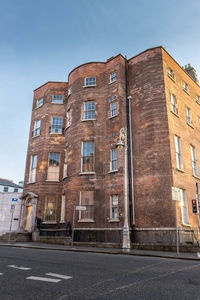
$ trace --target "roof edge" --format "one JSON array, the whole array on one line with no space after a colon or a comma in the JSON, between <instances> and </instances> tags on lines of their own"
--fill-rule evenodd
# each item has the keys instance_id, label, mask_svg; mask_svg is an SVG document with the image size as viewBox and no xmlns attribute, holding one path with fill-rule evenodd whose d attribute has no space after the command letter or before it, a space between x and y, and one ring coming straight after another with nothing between
<instances>
[{"instance_id":1,"label":"roof edge","mask_svg":"<svg viewBox=\"0 0 200 300\"><path fill-rule=\"evenodd\" d=\"M119 56L120 56L125 59L125 57L120 53L118 54L117 55L112 57L106 61L101 61L103 62L99 61L93 61L84 63L80 65L79 65L73 69L72 69L68 75L68 81L69 83L69 78L71 73L80 67L85 66L83 65L94 64L105 64L118 57Z\"/></svg>"},{"instance_id":2,"label":"roof edge","mask_svg":"<svg viewBox=\"0 0 200 300\"><path fill-rule=\"evenodd\" d=\"M48 84L49 83L66 83L67 85L68 82L54 81L49 81L47 82L35 89L32 91L34 92L44 86Z\"/></svg>"}]
</instances>

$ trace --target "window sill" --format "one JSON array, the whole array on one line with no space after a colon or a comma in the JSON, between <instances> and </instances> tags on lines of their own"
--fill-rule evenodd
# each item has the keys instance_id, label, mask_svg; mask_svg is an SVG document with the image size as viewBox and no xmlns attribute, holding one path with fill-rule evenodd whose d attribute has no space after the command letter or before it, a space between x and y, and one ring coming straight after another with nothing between
<instances>
[{"instance_id":1,"label":"window sill","mask_svg":"<svg viewBox=\"0 0 200 300\"><path fill-rule=\"evenodd\" d=\"M193 174L192 176L195 178L200 180L200 177L196 175Z\"/></svg>"},{"instance_id":2,"label":"window sill","mask_svg":"<svg viewBox=\"0 0 200 300\"><path fill-rule=\"evenodd\" d=\"M110 80L109 85L117 82L117 80L113 80L115 81L111 81Z\"/></svg>"},{"instance_id":3,"label":"window sill","mask_svg":"<svg viewBox=\"0 0 200 300\"><path fill-rule=\"evenodd\" d=\"M39 105L41 106L35 107L36 110L43 106L44 105Z\"/></svg>"},{"instance_id":4,"label":"window sill","mask_svg":"<svg viewBox=\"0 0 200 300\"><path fill-rule=\"evenodd\" d=\"M179 115L175 112L171 110L171 114L172 113L177 117L179 118Z\"/></svg>"},{"instance_id":5,"label":"window sill","mask_svg":"<svg viewBox=\"0 0 200 300\"><path fill-rule=\"evenodd\" d=\"M50 135L63 135L62 131L61 133L58 133L50 132Z\"/></svg>"},{"instance_id":6,"label":"window sill","mask_svg":"<svg viewBox=\"0 0 200 300\"><path fill-rule=\"evenodd\" d=\"M190 96L189 90L188 92L187 90L183 88L183 91L189 95Z\"/></svg>"},{"instance_id":7,"label":"window sill","mask_svg":"<svg viewBox=\"0 0 200 300\"><path fill-rule=\"evenodd\" d=\"M85 85L81 87L85 88L96 87L96 85L92 85L86 86Z\"/></svg>"},{"instance_id":8,"label":"window sill","mask_svg":"<svg viewBox=\"0 0 200 300\"><path fill-rule=\"evenodd\" d=\"M168 75L168 76L172 81L176 83L175 79L169 74Z\"/></svg>"},{"instance_id":9,"label":"window sill","mask_svg":"<svg viewBox=\"0 0 200 300\"><path fill-rule=\"evenodd\" d=\"M66 131L71 125L67 125L69 126L65 127L64 131L65 130Z\"/></svg>"},{"instance_id":10,"label":"window sill","mask_svg":"<svg viewBox=\"0 0 200 300\"><path fill-rule=\"evenodd\" d=\"M191 227L191 225L189 224L182 223L182 226L189 227Z\"/></svg>"},{"instance_id":11,"label":"window sill","mask_svg":"<svg viewBox=\"0 0 200 300\"><path fill-rule=\"evenodd\" d=\"M96 222L92 219L81 219L77 221L80 223L92 223Z\"/></svg>"},{"instance_id":12,"label":"window sill","mask_svg":"<svg viewBox=\"0 0 200 300\"><path fill-rule=\"evenodd\" d=\"M118 116L118 114L116 114L116 115L108 117L108 119L110 119L114 118Z\"/></svg>"},{"instance_id":13,"label":"window sill","mask_svg":"<svg viewBox=\"0 0 200 300\"><path fill-rule=\"evenodd\" d=\"M60 182L60 180L47 180L49 179L45 180L45 182Z\"/></svg>"},{"instance_id":14,"label":"window sill","mask_svg":"<svg viewBox=\"0 0 200 300\"><path fill-rule=\"evenodd\" d=\"M85 119L81 120L82 122L91 121L96 121L96 119Z\"/></svg>"},{"instance_id":15,"label":"window sill","mask_svg":"<svg viewBox=\"0 0 200 300\"><path fill-rule=\"evenodd\" d=\"M109 223L113 223L120 222L120 220L118 219L109 219L108 221Z\"/></svg>"},{"instance_id":16,"label":"window sill","mask_svg":"<svg viewBox=\"0 0 200 300\"><path fill-rule=\"evenodd\" d=\"M66 179L68 176L67 175L63 177L62 180Z\"/></svg>"},{"instance_id":17,"label":"window sill","mask_svg":"<svg viewBox=\"0 0 200 300\"><path fill-rule=\"evenodd\" d=\"M36 135L38 136L33 136L32 139L39 137L41 135Z\"/></svg>"},{"instance_id":18,"label":"window sill","mask_svg":"<svg viewBox=\"0 0 200 300\"><path fill-rule=\"evenodd\" d=\"M27 182L27 184L33 184L37 182L35 181L31 182Z\"/></svg>"},{"instance_id":19,"label":"window sill","mask_svg":"<svg viewBox=\"0 0 200 300\"><path fill-rule=\"evenodd\" d=\"M63 103L62 103L50 102L53 104L59 105L63 105Z\"/></svg>"},{"instance_id":20,"label":"window sill","mask_svg":"<svg viewBox=\"0 0 200 300\"><path fill-rule=\"evenodd\" d=\"M95 172L80 172L79 175L95 175L97 173Z\"/></svg>"},{"instance_id":21,"label":"window sill","mask_svg":"<svg viewBox=\"0 0 200 300\"><path fill-rule=\"evenodd\" d=\"M194 127L192 123L190 123L186 122L187 125L194 129Z\"/></svg>"},{"instance_id":22,"label":"window sill","mask_svg":"<svg viewBox=\"0 0 200 300\"><path fill-rule=\"evenodd\" d=\"M109 173L115 173L119 171L118 169L116 170L112 170L107 173L111 174Z\"/></svg>"},{"instance_id":23,"label":"window sill","mask_svg":"<svg viewBox=\"0 0 200 300\"><path fill-rule=\"evenodd\" d=\"M185 173L185 170L178 168L175 169L180 172Z\"/></svg>"}]
</instances>

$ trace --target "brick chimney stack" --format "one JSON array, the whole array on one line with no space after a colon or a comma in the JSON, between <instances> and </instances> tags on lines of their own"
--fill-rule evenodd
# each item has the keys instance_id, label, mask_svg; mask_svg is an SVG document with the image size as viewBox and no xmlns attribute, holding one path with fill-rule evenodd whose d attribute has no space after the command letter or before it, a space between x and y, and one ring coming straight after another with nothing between
<instances>
[{"instance_id":1,"label":"brick chimney stack","mask_svg":"<svg viewBox=\"0 0 200 300\"><path fill-rule=\"evenodd\" d=\"M199 82L197 76L196 70L189 64L187 66L186 64L184 68L185 70L192 79L198 84L199 84Z\"/></svg>"}]
</instances>

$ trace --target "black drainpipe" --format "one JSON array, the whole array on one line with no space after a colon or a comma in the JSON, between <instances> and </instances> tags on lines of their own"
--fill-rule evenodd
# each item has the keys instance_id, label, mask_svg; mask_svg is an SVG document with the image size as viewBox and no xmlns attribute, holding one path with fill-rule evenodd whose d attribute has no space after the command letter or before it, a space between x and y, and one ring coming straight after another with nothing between
<instances>
[{"instance_id":1,"label":"black drainpipe","mask_svg":"<svg viewBox=\"0 0 200 300\"><path fill-rule=\"evenodd\" d=\"M131 132L130 128L129 109L129 101L128 96L129 98L128 91L128 65L126 55L125 58L125 85L126 103L126 110L127 136L128 155L128 191L129 191L128 195L129 199L129 223L130 229L133 229L134 224L133 223L133 209L132 188L132 184L131 184L133 179L132 176L132 168L131 164L132 162L131 155L131 151L130 151L132 148L130 144L130 142L132 139L130 137Z\"/></svg>"}]
</instances>

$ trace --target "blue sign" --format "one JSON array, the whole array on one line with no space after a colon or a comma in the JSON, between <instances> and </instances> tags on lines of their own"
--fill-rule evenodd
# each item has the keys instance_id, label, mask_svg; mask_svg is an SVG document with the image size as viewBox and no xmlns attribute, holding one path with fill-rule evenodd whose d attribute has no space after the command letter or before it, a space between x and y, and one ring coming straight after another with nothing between
<instances>
[{"instance_id":1,"label":"blue sign","mask_svg":"<svg viewBox=\"0 0 200 300\"><path fill-rule=\"evenodd\" d=\"M12 202L18 202L18 198L12 198Z\"/></svg>"}]
</instances>

